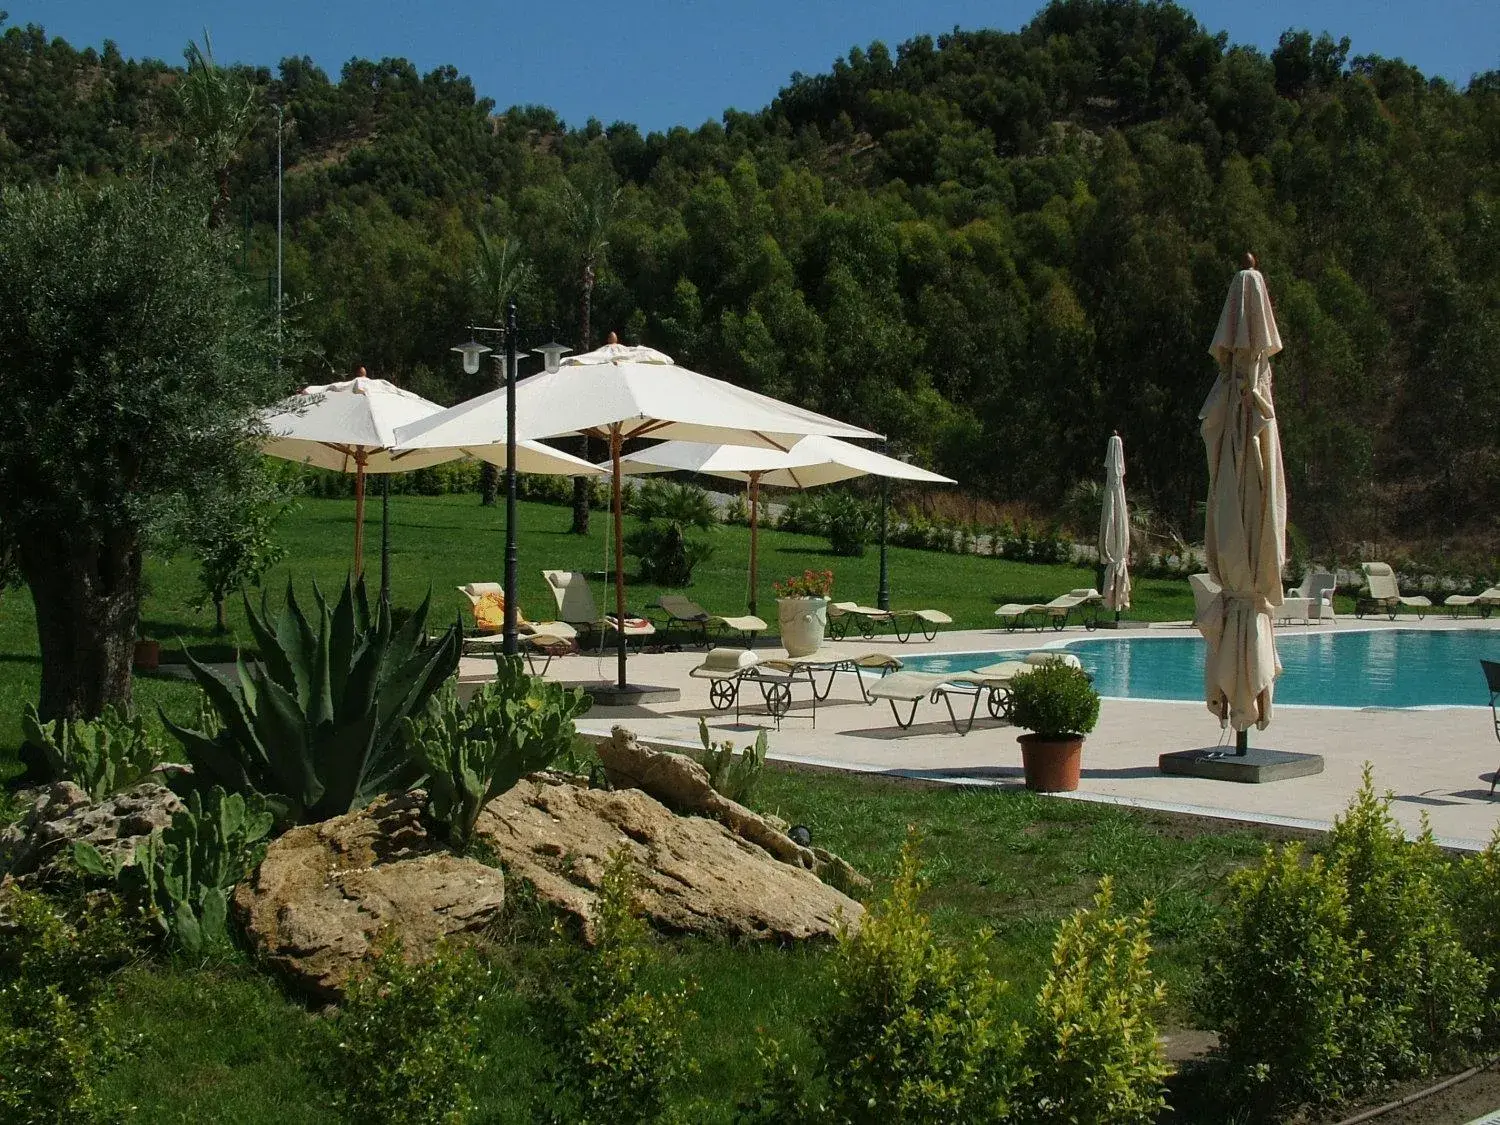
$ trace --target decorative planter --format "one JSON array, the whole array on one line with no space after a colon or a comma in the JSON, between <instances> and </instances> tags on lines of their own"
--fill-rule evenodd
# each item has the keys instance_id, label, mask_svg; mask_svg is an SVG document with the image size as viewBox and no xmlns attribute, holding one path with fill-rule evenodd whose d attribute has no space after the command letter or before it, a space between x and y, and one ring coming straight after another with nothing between
<instances>
[{"instance_id":1,"label":"decorative planter","mask_svg":"<svg viewBox=\"0 0 1500 1125\"><path fill-rule=\"evenodd\" d=\"M149 671L156 670L159 664L160 644L156 639L143 639L135 641L133 656L133 665L136 670Z\"/></svg>"},{"instance_id":2,"label":"decorative planter","mask_svg":"<svg viewBox=\"0 0 1500 1125\"><path fill-rule=\"evenodd\" d=\"M778 618L782 642L788 654L793 657L806 656L816 651L822 646L827 628L827 610L830 600L826 597L778 598Z\"/></svg>"},{"instance_id":3,"label":"decorative planter","mask_svg":"<svg viewBox=\"0 0 1500 1125\"><path fill-rule=\"evenodd\" d=\"M1028 789L1040 792L1069 792L1077 789L1080 781L1082 737L1054 739L1035 734L1018 735L1022 753L1025 784Z\"/></svg>"}]
</instances>

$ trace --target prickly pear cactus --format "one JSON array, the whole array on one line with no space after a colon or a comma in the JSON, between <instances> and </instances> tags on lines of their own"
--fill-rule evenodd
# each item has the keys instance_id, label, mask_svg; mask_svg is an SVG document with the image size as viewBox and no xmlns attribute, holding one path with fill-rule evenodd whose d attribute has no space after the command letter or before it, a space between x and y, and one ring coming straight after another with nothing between
<instances>
[{"instance_id":1,"label":"prickly pear cactus","mask_svg":"<svg viewBox=\"0 0 1500 1125\"><path fill-rule=\"evenodd\" d=\"M53 720L42 724L34 706L29 703L22 718L23 732L27 741L40 747L55 777L75 782L95 800L132 785L152 769L161 759L161 745L148 733L141 714L123 714L107 706L95 720Z\"/></svg>"}]
</instances>

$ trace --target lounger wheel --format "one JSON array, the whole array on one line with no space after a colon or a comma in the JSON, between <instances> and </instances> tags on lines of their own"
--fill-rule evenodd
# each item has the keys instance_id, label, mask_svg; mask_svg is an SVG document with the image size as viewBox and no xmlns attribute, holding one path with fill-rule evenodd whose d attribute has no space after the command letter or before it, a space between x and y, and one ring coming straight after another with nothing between
<instances>
[{"instance_id":1,"label":"lounger wheel","mask_svg":"<svg viewBox=\"0 0 1500 1125\"><path fill-rule=\"evenodd\" d=\"M709 695L711 705L718 710L726 710L734 704L737 696L737 686L733 681L721 679L713 681L710 686Z\"/></svg>"},{"instance_id":2,"label":"lounger wheel","mask_svg":"<svg viewBox=\"0 0 1500 1125\"><path fill-rule=\"evenodd\" d=\"M789 684L776 684L762 684L762 692L766 707L772 716L779 718L783 716L791 709L791 689Z\"/></svg>"}]
</instances>

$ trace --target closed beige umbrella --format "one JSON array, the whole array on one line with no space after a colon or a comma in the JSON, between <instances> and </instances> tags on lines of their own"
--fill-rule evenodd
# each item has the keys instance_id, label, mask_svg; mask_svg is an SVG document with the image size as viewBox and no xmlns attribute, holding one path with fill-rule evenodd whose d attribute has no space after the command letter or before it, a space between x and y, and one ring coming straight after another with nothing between
<instances>
[{"instance_id":1,"label":"closed beige umbrella","mask_svg":"<svg viewBox=\"0 0 1500 1125\"><path fill-rule=\"evenodd\" d=\"M1271 721L1274 682L1280 671L1270 611L1283 601L1282 574L1285 562L1286 494L1269 359L1283 348L1265 282L1249 254L1246 267L1234 276L1210 349L1220 373L1199 415L1210 470L1205 535L1208 572L1221 589L1194 621L1206 639L1205 698L1209 709L1238 732L1238 752L1245 753L1245 732L1252 724L1263 730Z\"/></svg>"},{"instance_id":2,"label":"closed beige umbrella","mask_svg":"<svg viewBox=\"0 0 1500 1125\"><path fill-rule=\"evenodd\" d=\"M1103 596L1106 609L1115 611L1117 621L1121 611L1129 609L1131 588L1128 564L1130 537L1124 483L1125 465L1122 439L1115 433L1108 442L1105 466L1106 474L1098 548L1100 562L1103 568Z\"/></svg>"}]
</instances>

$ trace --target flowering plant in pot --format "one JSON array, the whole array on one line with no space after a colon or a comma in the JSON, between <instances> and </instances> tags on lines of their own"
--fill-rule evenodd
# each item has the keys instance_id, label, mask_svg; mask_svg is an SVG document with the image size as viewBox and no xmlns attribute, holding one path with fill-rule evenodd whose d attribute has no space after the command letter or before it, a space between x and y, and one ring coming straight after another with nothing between
<instances>
[{"instance_id":1,"label":"flowering plant in pot","mask_svg":"<svg viewBox=\"0 0 1500 1125\"><path fill-rule=\"evenodd\" d=\"M1010 684L1010 715L1013 722L1031 733L1020 736L1026 787L1041 792L1074 791L1079 784L1083 738L1096 727L1101 700L1084 669L1060 658L1037 665L1036 669L1015 677Z\"/></svg>"},{"instance_id":2,"label":"flowering plant in pot","mask_svg":"<svg viewBox=\"0 0 1500 1125\"><path fill-rule=\"evenodd\" d=\"M804 656L813 653L822 645L827 627L827 609L833 584L833 572L809 570L772 585L778 600L778 618L783 645L790 656Z\"/></svg>"}]
</instances>

